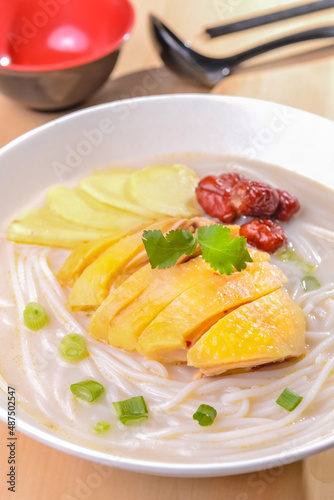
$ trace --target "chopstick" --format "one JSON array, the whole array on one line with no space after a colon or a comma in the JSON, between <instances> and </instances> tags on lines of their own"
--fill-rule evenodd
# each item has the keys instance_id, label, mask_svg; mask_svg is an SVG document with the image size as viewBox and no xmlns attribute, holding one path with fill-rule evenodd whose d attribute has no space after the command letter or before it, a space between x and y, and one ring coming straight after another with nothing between
<instances>
[{"instance_id":1,"label":"chopstick","mask_svg":"<svg viewBox=\"0 0 334 500\"><path fill-rule=\"evenodd\" d=\"M314 2L298 6L251 18L206 29L205 32L212 38L256 27L302 15L304 15L334 7L334 0L321 0Z\"/></svg>"}]
</instances>

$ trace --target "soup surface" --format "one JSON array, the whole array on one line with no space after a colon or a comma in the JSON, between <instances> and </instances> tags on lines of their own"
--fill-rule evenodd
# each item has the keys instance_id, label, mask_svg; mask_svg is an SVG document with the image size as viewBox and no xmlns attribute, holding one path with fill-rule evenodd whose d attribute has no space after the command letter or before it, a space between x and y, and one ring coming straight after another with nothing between
<instances>
[{"instance_id":1,"label":"soup surface","mask_svg":"<svg viewBox=\"0 0 334 500\"><path fill-rule=\"evenodd\" d=\"M280 451L284 452L333 432L334 402L334 248L334 194L313 182L275 167L258 163L237 163L223 157L189 155L146 159L126 165L134 168L159 163L185 163L201 176L233 171L295 194L299 199L302 209L288 224L282 224L289 240L303 263L296 261L282 262L273 256L271 261L282 269L290 279L285 288L305 313L307 320L306 338L309 352L304 358L265 366L251 372L195 380L196 370L186 366L167 366L98 342L87 334L89 318L82 313L71 313L65 305L67 297L54 275L70 252L65 250L31 245L20 245L9 242L2 236L0 244L1 279L0 284L0 387L5 394L9 385L15 388L19 405L41 423L73 441L115 455L147 460L162 460L177 463L230 463L267 456ZM127 428L120 423L113 409L112 402L142 395L149 409L149 420ZM58 356L58 345L64 334L77 333L85 336L90 356L74 366ZM46 304L51 322L39 332L28 331L23 325L22 315L25 305L31 301ZM105 395L90 405L74 399L69 389L70 384L92 378L105 386ZM290 414L275 403L276 399L287 386L302 396L304 401ZM213 406L218 414L213 426L202 428L191 418L201 403ZM319 289L309 292L302 290L301 281L311 266L315 266L312 273L322 285ZM110 422L109 432L99 435L93 433L96 422Z\"/></svg>"}]
</instances>

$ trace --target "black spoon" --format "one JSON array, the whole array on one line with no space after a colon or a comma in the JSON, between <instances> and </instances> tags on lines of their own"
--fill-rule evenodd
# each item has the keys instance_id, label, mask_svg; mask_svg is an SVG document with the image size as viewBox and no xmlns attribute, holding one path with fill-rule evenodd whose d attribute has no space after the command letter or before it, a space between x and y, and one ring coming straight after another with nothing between
<instances>
[{"instance_id":1,"label":"black spoon","mask_svg":"<svg viewBox=\"0 0 334 500\"><path fill-rule=\"evenodd\" d=\"M291 44L309 40L334 37L334 26L327 26L313 29L297 33L280 38L249 49L238 54L223 58L214 58L208 57L191 49L190 43L183 41L155 16L151 14L150 19L151 33L157 49L164 63L174 72L186 78L197 81L206 86L211 88L224 78L229 76L234 67L240 63L246 60L274 49Z\"/></svg>"}]
</instances>

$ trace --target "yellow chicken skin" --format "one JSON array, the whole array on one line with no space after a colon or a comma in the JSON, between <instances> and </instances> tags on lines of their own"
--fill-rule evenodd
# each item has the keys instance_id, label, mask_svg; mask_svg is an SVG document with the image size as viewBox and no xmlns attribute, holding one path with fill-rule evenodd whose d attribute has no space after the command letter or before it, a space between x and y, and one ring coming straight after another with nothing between
<instances>
[{"instance_id":1,"label":"yellow chicken skin","mask_svg":"<svg viewBox=\"0 0 334 500\"><path fill-rule=\"evenodd\" d=\"M142 237L143 231L140 231L127 236L111 246L106 250L84 270L73 286L68 300L68 304L72 309L79 310L89 310L97 308L105 299L109 293L113 280L122 272L124 268L134 256L144 248ZM151 224L147 229L160 229L165 232L174 224L175 220L171 218Z\"/></svg>"},{"instance_id":2,"label":"yellow chicken skin","mask_svg":"<svg viewBox=\"0 0 334 500\"><path fill-rule=\"evenodd\" d=\"M152 270L150 264L146 264L132 275L120 286L112 290L112 291L93 315L89 327L89 332L93 337L103 341L108 342L108 326L110 321L123 309L144 291L150 284L154 278L155 270Z\"/></svg>"},{"instance_id":3,"label":"yellow chicken skin","mask_svg":"<svg viewBox=\"0 0 334 500\"><path fill-rule=\"evenodd\" d=\"M132 233L131 232L125 233L119 232L117 236L116 235L90 242L80 246L71 253L57 273L57 280L64 286L73 287L75 282L86 268L106 250L122 238ZM170 228L175 220L171 218L169 219L165 219L158 222L158 228ZM149 229L154 228L157 224L155 223L148 228ZM147 262L147 255L145 251L146 262L142 261L142 265Z\"/></svg>"},{"instance_id":4,"label":"yellow chicken skin","mask_svg":"<svg viewBox=\"0 0 334 500\"><path fill-rule=\"evenodd\" d=\"M64 286L72 287L85 268L94 261L97 257L121 238L121 234L117 237L109 237L90 242L80 246L71 253L57 273L57 280Z\"/></svg>"},{"instance_id":5,"label":"yellow chicken skin","mask_svg":"<svg viewBox=\"0 0 334 500\"><path fill-rule=\"evenodd\" d=\"M137 266L139 253L126 267L122 276L130 270L130 276L119 286L113 289L93 315L89 327L89 333L94 337L100 340L108 342L108 325L119 312L127 306L147 288L156 277L165 274L168 280L169 270L162 270L152 269L149 263L134 272L135 262ZM256 260L264 261L269 258L269 254L263 252L259 252L251 250L256 257L252 256ZM214 273L211 268L209 276ZM166 342L165 337L163 342Z\"/></svg>"},{"instance_id":6,"label":"yellow chicken skin","mask_svg":"<svg viewBox=\"0 0 334 500\"><path fill-rule=\"evenodd\" d=\"M209 265L204 262L201 256L191 259L191 260L168 269L155 269L154 278L146 289L134 300L126 307L121 310L114 318L110 320L108 330L108 342L115 347L123 348L131 351L136 349L137 338L153 319L174 299L188 288L204 280L213 273ZM137 273L133 274L134 279ZM126 282L121 286L127 285Z\"/></svg>"},{"instance_id":7,"label":"yellow chicken skin","mask_svg":"<svg viewBox=\"0 0 334 500\"><path fill-rule=\"evenodd\" d=\"M301 355L306 353L305 336L304 336L306 324L303 312L287 294L282 288L265 296L234 310L221 319L204 334L187 353L187 364L199 368L201 373L208 376L217 375L233 369L248 368Z\"/></svg>"},{"instance_id":8,"label":"yellow chicken skin","mask_svg":"<svg viewBox=\"0 0 334 500\"><path fill-rule=\"evenodd\" d=\"M122 273L118 274L113 283L113 289L94 314L90 324L90 331L91 335L106 342L108 338L108 324L116 314L138 296L150 283L159 271L153 270L147 265L148 259L146 251L142 250L141 252L137 253L123 269ZM203 218L181 219L172 218L168 220L168 227L163 228L166 231L179 228L194 230L201 225L209 224L213 221ZM239 226L228 226L234 236L238 236ZM190 259L188 255L184 258L180 258L179 263ZM269 258L269 255L262 253L264 257Z\"/></svg>"},{"instance_id":9,"label":"yellow chicken skin","mask_svg":"<svg viewBox=\"0 0 334 500\"><path fill-rule=\"evenodd\" d=\"M194 342L206 331L230 310L276 290L283 284L287 282L287 278L279 268L266 262L256 262L256 256L263 258L260 252L253 252L254 263L249 263L246 270L234 273L230 276L214 273L206 280L187 290L165 308L150 324L143 332L137 341L137 351L148 357L164 362L180 362L186 360L186 352L181 351Z\"/></svg>"}]
</instances>

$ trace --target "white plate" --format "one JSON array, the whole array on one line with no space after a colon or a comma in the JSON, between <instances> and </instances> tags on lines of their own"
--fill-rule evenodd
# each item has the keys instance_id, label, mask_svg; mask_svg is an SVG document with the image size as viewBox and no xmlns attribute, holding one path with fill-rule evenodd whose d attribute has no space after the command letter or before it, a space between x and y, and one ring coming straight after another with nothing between
<instances>
[{"instance_id":1,"label":"white plate","mask_svg":"<svg viewBox=\"0 0 334 500\"><path fill-rule=\"evenodd\" d=\"M334 189L334 123L302 111L263 101L231 97L192 95L174 95L128 100L86 109L66 116L30 132L2 149L0 153L0 203L1 225L3 229L15 213L33 203L37 196L51 185L70 181L97 167L110 163L138 161L143 158L156 156L158 163L163 161L164 155L196 153L212 155L223 155L236 161L258 161L280 166L308 177ZM19 408L18 415L18 429L37 440L63 451L94 461L130 470L172 476L213 476L242 473L288 463L326 449L334 444L334 435L324 436L316 441L293 448L288 446L266 456L262 453L250 460L239 459L230 462L215 460L211 463L192 463L185 458L183 462L176 465L161 454L161 460L134 459L130 456L116 456L77 444L44 426ZM7 399L0 393L0 418L7 422Z\"/></svg>"}]
</instances>

